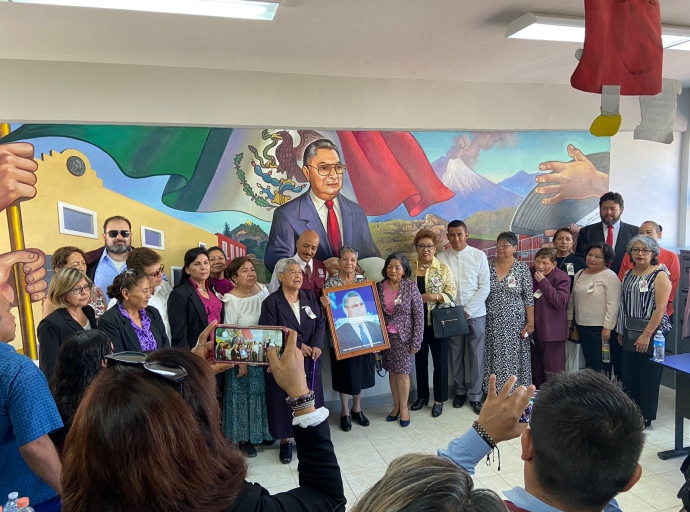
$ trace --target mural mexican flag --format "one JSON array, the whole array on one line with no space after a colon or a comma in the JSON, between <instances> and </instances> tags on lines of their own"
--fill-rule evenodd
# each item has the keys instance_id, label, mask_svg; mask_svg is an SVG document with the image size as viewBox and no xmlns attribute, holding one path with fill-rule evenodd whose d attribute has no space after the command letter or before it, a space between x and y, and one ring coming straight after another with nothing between
<instances>
[{"instance_id":1,"label":"mural mexican flag","mask_svg":"<svg viewBox=\"0 0 690 512\"><path fill-rule=\"evenodd\" d=\"M241 211L270 222L274 208L310 190L301 173L302 155L306 141L321 137L331 139L341 150L341 157L348 170L343 193L360 204L369 216L386 214L403 204L411 216L417 216L430 205L450 199L454 194L438 179L421 147L409 132L337 131L333 132L187 127L91 125L39 125L25 124L1 139L0 143L28 140L45 137L63 137L87 142L101 149L111 157L125 175L134 179L155 176L169 176L161 201L169 207L189 212ZM293 147L293 140L299 140L300 145Z\"/></svg>"}]
</instances>

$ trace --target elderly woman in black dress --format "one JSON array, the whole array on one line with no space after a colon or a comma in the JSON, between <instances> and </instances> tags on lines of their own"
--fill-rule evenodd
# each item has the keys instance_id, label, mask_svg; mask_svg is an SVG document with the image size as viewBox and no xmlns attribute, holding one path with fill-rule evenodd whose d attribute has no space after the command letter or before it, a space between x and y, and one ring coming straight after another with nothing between
<instances>
[{"instance_id":1,"label":"elderly woman in black dress","mask_svg":"<svg viewBox=\"0 0 690 512\"><path fill-rule=\"evenodd\" d=\"M322 361L321 355L323 348L325 325L325 316L322 312L320 303L312 291L301 289L303 274L298 262L291 258L279 260L275 268L275 272L281 284L280 288L266 298L262 304L259 324L267 326L285 326L298 332L297 344L303 354L305 371L310 389L315 392L316 408L324 406L323 388L321 379ZM292 410L285 401L287 394L280 387L271 373L266 373L266 399L267 417L271 436L276 439L281 439L279 458L282 463L289 464L292 459L292 445L289 439L293 437Z\"/></svg>"},{"instance_id":2,"label":"elderly woman in black dress","mask_svg":"<svg viewBox=\"0 0 690 512\"><path fill-rule=\"evenodd\" d=\"M362 426L368 426L370 423L361 410L360 395L362 389L367 389L375 386L375 369L373 353L366 354L338 361L335 356L335 352L331 344L331 361L332 388L339 393L341 404L341 417L340 426L343 431L351 431L351 418L355 420ZM324 289L331 287L337 287L366 281L365 277L356 273L358 255L357 251L351 247L341 247L339 254L339 273L327 280L324 285ZM326 308L330 299L325 295L320 298L322 305ZM352 409L348 409L350 396L354 397Z\"/></svg>"}]
</instances>

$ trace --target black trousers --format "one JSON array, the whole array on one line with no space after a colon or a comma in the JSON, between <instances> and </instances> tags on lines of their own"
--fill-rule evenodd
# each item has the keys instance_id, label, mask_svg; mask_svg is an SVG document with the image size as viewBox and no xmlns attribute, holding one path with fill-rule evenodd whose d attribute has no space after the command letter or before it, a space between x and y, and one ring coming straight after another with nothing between
<instances>
[{"instance_id":1,"label":"black trousers","mask_svg":"<svg viewBox=\"0 0 690 512\"><path fill-rule=\"evenodd\" d=\"M647 354L627 351L622 351L622 381L626 392L639 407L644 419L651 420L655 420L657 413L660 383L663 369L661 365L653 363Z\"/></svg>"},{"instance_id":2,"label":"black trousers","mask_svg":"<svg viewBox=\"0 0 690 512\"><path fill-rule=\"evenodd\" d=\"M422 344L420 349L415 355L415 371L417 383L417 398L424 400L430 397L428 366L428 356L429 350L431 351L433 366L433 377L434 401L444 403L448 398L448 365L449 339L435 339L433 332L433 326L425 326Z\"/></svg>"},{"instance_id":3,"label":"black trousers","mask_svg":"<svg viewBox=\"0 0 690 512\"><path fill-rule=\"evenodd\" d=\"M604 372L609 375L611 371L611 363L603 363L602 358L602 345L601 338L602 326L583 326L577 325L577 329L580 337L583 354L585 358L586 367L591 369L599 373ZM619 345L616 340L612 339L610 341L611 348L613 351L613 344Z\"/></svg>"}]
</instances>

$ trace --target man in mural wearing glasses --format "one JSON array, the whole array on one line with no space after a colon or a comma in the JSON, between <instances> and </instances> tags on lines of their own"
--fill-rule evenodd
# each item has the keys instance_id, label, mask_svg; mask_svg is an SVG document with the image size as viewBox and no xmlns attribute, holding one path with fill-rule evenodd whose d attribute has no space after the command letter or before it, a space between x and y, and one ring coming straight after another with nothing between
<instances>
[{"instance_id":1,"label":"man in mural wearing glasses","mask_svg":"<svg viewBox=\"0 0 690 512\"><path fill-rule=\"evenodd\" d=\"M337 258L341 247L348 246L356 248L361 259L381 256L371 236L365 211L356 203L349 200L340 194L346 169L341 162L338 148L328 139L320 139L308 144L304 154L302 172L310 184L310 191L277 208L274 213L264 260L267 268L271 271L280 259L292 257L295 253L295 242L303 231L312 230L318 234L320 242L315 258L325 263L330 272L337 268Z\"/></svg>"},{"instance_id":2,"label":"man in mural wearing glasses","mask_svg":"<svg viewBox=\"0 0 690 512\"><path fill-rule=\"evenodd\" d=\"M104 229L103 236L105 246L90 252L86 253L87 274L98 287L105 292L112 283L115 277L127 269L126 261L131 249L131 222L123 216L116 215L108 218L104 223Z\"/></svg>"}]
</instances>

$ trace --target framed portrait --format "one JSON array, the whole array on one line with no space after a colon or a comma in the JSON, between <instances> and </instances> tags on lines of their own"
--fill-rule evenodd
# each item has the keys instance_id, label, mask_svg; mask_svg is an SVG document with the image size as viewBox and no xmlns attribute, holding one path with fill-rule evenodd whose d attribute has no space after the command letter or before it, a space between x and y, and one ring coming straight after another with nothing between
<instances>
[{"instance_id":1,"label":"framed portrait","mask_svg":"<svg viewBox=\"0 0 690 512\"><path fill-rule=\"evenodd\" d=\"M332 337L336 359L340 360L390 348L387 332L376 286L374 280L350 285L323 289L323 294L330 300L326 312Z\"/></svg>"}]
</instances>

